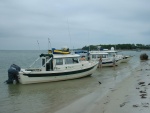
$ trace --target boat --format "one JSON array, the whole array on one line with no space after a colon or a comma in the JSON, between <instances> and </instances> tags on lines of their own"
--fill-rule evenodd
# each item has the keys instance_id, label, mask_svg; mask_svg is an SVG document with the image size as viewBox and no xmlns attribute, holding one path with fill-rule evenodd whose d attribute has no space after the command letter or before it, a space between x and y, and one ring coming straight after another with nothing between
<instances>
[{"instance_id":1,"label":"boat","mask_svg":"<svg viewBox=\"0 0 150 113\"><path fill-rule=\"evenodd\" d=\"M133 57L131 56L123 56L121 62L122 63L126 63Z\"/></svg>"},{"instance_id":2,"label":"boat","mask_svg":"<svg viewBox=\"0 0 150 113\"><path fill-rule=\"evenodd\" d=\"M101 55L102 57L102 65L103 67L108 66L113 66L113 57L109 57L109 54L105 52L99 51L89 51L90 62L91 61L97 61L98 62ZM116 59L116 65L119 65L121 60L122 59L117 59L116 57L115 61Z\"/></svg>"},{"instance_id":3,"label":"boat","mask_svg":"<svg viewBox=\"0 0 150 113\"><path fill-rule=\"evenodd\" d=\"M41 67L39 68L31 68L34 64L35 62L30 66L30 68L22 69L22 68L18 71L18 75L17 76L18 80L15 80L22 84L40 83L45 82L50 82L66 80L79 78L91 75L96 69L98 64L97 62L81 61L80 60L80 55L76 54L52 54L54 53L50 54L50 53L48 54L41 54L37 60L34 60L36 61L39 59L41 59Z\"/></svg>"},{"instance_id":4,"label":"boat","mask_svg":"<svg viewBox=\"0 0 150 113\"><path fill-rule=\"evenodd\" d=\"M117 53L119 52L113 49L115 48L113 47L112 46L110 50L106 49L102 50L102 52L108 53L108 57L111 57L112 58L114 54L115 56L115 58L121 62L119 63L126 63L133 57L131 56L126 56L128 55L125 56Z\"/></svg>"},{"instance_id":5,"label":"boat","mask_svg":"<svg viewBox=\"0 0 150 113\"><path fill-rule=\"evenodd\" d=\"M88 54L88 51L86 50L75 50L75 53L80 55L81 56L85 56L85 58Z\"/></svg>"}]
</instances>

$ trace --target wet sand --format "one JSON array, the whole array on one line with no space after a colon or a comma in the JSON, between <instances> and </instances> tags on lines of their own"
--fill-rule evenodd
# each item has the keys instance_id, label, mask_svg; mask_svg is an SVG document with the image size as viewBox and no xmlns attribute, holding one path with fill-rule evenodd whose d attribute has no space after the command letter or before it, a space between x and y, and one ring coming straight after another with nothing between
<instances>
[{"instance_id":1,"label":"wet sand","mask_svg":"<svg viewBox=\"0 0 150 113\"><path fill-rule=\"evenodd\" d=\"M115 83L115 85L105 85L110 83L103 83L99 85L99 89L98 87L97 90L79 99L63 108L55 112L56 113L149 113L150 103L150 61L144 61L146 62L141 62L139 67L135 68L130 74L131 75L127 77L122 80L122 81ZM118 73L121 74L123 73Z\"/></svg>"}]
</instances>

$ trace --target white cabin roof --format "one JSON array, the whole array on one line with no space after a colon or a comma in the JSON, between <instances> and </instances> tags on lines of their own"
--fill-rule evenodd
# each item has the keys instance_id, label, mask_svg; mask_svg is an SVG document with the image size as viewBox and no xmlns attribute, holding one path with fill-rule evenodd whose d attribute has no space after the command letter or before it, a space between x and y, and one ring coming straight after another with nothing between
<instances>
[{"instance_id":1,"label":"white cabin roof","mask_svg":"<svg viewBox=\"0 0 150 113\"><path fill-rule=\"evenodd\" d=\"M90 54L96 54L103 55L107 55L108 53L101 51L89 51Z\"/></svg>"},{"instance_id":2,"label":"white cabin roof","mask_svg":"<svg viewBox=\"0 0 150 113\"><path fill-rule=\"evenodd\" d=\"M53 58L63 58L76 57L80 57L80 55L76 54L53 54Z\"/></svg>"},{"instance_id":3,"label":"white cabin roof","mask_svg":"<svg viewBox=\"0 0 150 113\"><path fill-rule=\"evenodd\" d=\"M102 52L113 53L117 53L117 51L113 50L107 50L109 51L104 51Z\"/></svg>"}]
</instances>

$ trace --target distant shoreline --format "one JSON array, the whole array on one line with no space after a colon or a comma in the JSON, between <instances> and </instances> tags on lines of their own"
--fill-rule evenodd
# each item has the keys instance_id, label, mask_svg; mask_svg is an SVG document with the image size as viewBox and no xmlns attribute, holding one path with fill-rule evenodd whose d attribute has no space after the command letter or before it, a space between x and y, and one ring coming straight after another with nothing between
<instances>
[{"instance_id":1,"label":"distant shoreline","mask_svg":"<svg viewBox=\"0 0 150 113\"><path fill-rule=\"evenodd\" d=\"M49 51L47 50L0 50L1 51ZM115 51L135 51L137 50L129 49L118 49ZM142 51L150 51L150 49L139 49ZM83 50L81 49L73 49L76 50Z\"/></svg>"}]
</instances>

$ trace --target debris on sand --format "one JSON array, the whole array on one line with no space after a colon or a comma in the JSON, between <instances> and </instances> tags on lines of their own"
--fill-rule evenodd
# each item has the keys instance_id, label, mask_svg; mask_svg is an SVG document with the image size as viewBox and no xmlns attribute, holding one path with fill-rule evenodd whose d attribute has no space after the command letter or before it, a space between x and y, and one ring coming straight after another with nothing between
<instances>
[{"instance_id":1,"label":"debris on sand","mask_svg":"<svg viewBox=\"0 0 150 113\"><path fill-rule=\"evenodd\" d=\"M130 102L129 101L127 102L122 102L124 103L120 104L120 107L123 107L126 103Z\"/></svg>"},{"instance_id":2,"label":"debris on sand","mask_svg":"<svg viewBox=\"0 0 150 113\"><path fill-rule=\"evenodd\" d=\"M140 84L145 84L145 82L140 82L137 84L142 85Z\"/></svg>"},{"instance_id":3,"label":"debris on sand","mask_svg":"<svg viewBox=\"0 0 150 113\"><path fill-rule=\"evenodd\" d=\"M141 91L143 90L139 91L141 93L146 93L146 91Z\"/></svg>"},{"instance_id":4,"label":"debris on sand","mask_svg":"<svg viewBox=\"0 0 150 113\"><path fill-rule=\"evenodd\" d=\"M139 105L133 105L133 107L139 107Z\"/></svg>"},{"instance_id":5,"label":"debris on sand","mask_svg":"<svg viewBox=\"0 0 150 113\"><path fill-rule=\"evenodd\" d=\"M149 103L142 103L142 106L145 107L149 107Z\"/></svg>"},{"instance_id":6,"label":"debris on sand","mask_svg":"<svg viewBox=\"0 0 150 113\"><path fill-rule=\"evenodd\" d=\"M99 84L103 84L99 81L98 82Z\"/></svg>"}]
</instances>

